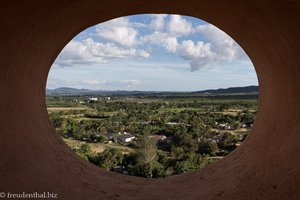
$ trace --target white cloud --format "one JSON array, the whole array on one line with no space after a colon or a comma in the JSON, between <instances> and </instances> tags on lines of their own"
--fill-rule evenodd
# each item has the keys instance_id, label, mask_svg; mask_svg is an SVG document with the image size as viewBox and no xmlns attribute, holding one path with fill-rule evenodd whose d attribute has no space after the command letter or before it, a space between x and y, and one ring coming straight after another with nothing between
<instances>
[{"instance_id":1,"label":"white cloud","mask_svg":"<svg viewBox=\"0 0 300 200\"><path fill-rule=\"evenodd\" d=\"M103 80L83 80L85 81L81 81L81 85L86 85L90 88L101 88L105 86L105 87L122 88L130 88L132 87L141 85L143 83L139 80L109 80L111 81Z\"/></svg>"},{"instance_id":2,"label":"white cloud","mask_svg":"<svg viewBox=\"0 0 300 200\"><path fill-rule=\"evenodd\" d=\"M68 86L69 87L74 86L74 82L70 81L71 80L61 79L53 77L54 72L49 71L51 72L50 75L47 80L47 89L53 89L64 86Z\"/></svg>"},{"instance_id":3,"label":"white cloud","mask_svg":"<svg viewBox=\"0 0 300 200\"><path fill-rule=\"evenodd\" d=\"M191 22L188 21L183 18L179 15L170 15L170 19L167 25L167 31L171 36L175 36L175 37L187 35L193 32L193 28Z\"/></svg>"},{"instance_id":4,"label":"white cloud","mask_svg":"<svg viewBox=\"0 0 300 200\"><path fill-rule=\"evenodd\" d=\"M125 48L119 47L112 43L102 44L104 43L95 42L92 38L88 38L82 41L72 41L65 47L56 60L55 63L59 65L68 66L80 64L90 64L105 63L112 59L133 58L131 57L149 58L150 54L143 50L138 50L134 48Z\"/></svg>"},{"instance_id":5,"label":"white cloud","mask_svg":"<svg viewBox=\"0 0 300 200\"><path fill-rule=\"evenodd\" d=\"M79 64L88 64L101 63L105 63L106 61L101 57L97 57L93 56L94 49L91 49L89 45L85 45L85 41L80 42L74 41L70 41L65 47L59 55L55 62L55 64L61 65L64 66L69 66Z\"/></svg>"},{"instance_id":6,"label":"white cloud","mask_svg":"<svg viewBox=\"0 0 300 200\"><path fill-rule=\"evenodd\" d=\"M198 70L202 68L211 68L223 62L232 61L242 59L247 57L244 52L236 42L225 33L216 27L210 24L200 25L196 27L193 27L191 22L178 15L170 15L169 20L165 22L166 16L161 16L159 15L151 21L150 25L155 31L141 38L141 42L153 44L164 47L169 52L176 53L185 60L186 60L190 63L191 71ZM196 41L186 40L180 41L180 37L189 35L190 34L199 34L203 41ZM166 24L166 28L164 28L164 24Z\"/></svg>"},{"instance_id":7,"label":"white cloud","mask_svg":"<svg viewBox=\"0 0 300 200\"><path fill-rule=\"evenodd\" d=\"M164 33L156 31L152 33L152 34L144 36L142 39L143 42L146 43L150 42L149 43L165 47L166 50L170 52L175 52L178 44L177 39L176 37L171 36L167 33Z\"/></svg>"},{"instance_id":8,"label":"white cloud","mask_svg":"<svg viewBox=\"0 0 300 200\"><path fill-rule=\"evenodd\" d=\"M100 24L98 25L97 26L95 31L97 36L103 39L113 42L115 42L124 46L128 46L130 47L136 45L137 43L138 30L133 27L133 23L132 25L127 18L122 17L120 18L114 19Z\"/></svg>"},{"instance_id":9,"label":"white cloud","mask_svg":"<svg viewBox=\"0 0 300 200\"><path fill-rule=\"evenodd\" d=\"M81 82L81 83L89 85L94 85L92 86L98 85L102 85L106 83L106 81L92 80L84 80L82 81Z\"/></svg>"},{"instance_id":10,"label":"white cloud","mask_svg":"<svg viewBox=\"0 0 300 200\"><path fill-rule=\"evenodd\" d=\"M94 33L103 40L109 41L111 43L104 43L96 42L89 38L82 41L71 41L65 48L55 63L62 65L89 64L104 63L112 59L118 59L138 57L143 58L147 58L151 55L146 51L132 46L143 45L147 45L151 49L151 45L155 45L164 47L166 51L177 54L190 63L191 71L198 70L202 68L211 68L224 62L238 60L247 58L247 56L237 43L225 33L216 27L210 24L206 24L193 27L192 23L179 15L167 15L162 14L158 15L152 15L152 20L147 24L135 22L131 22L126 18L122 17L97 25ZM191 34L199 34L202 41L182 40L180 38ZM147 35L143 36L136 27L148 27L150 31Z\"/></svg>"},{"instance_id":11,"label":"white cloud","mask_svg":"<svg viewBox=\"0 0 300 200\"><path fill-rule=\"evenodd\" d=\"M58 57L55 62L58 66L52 69L47 82L47 87L54 88L65 86L70 87L96 89L118 90L187 90L198 90L200 86L204 88L218 87L224 85L226 77L232 77L228 81L228 86L243 84L255 84L256 78L250 79L246 69L252 67L246 55L240 47L228 35L212 25L207 24L201 25L193 19L176 15L152 15L151 18L143 16L139 18L135 16L127 18L120 18L100 24L83 32L66 46ZM141 58L150 58L150 52L156 52L164 54L160 56L140 62ZM194 71L207 68L212 70L202 70L201 73L190 73L188 70ZM241 79L235 78L237 73L245 74ZM58 67L67 65L73 66L78 65L78 67ZM109 62L116 59L123 62ZM211 82L210 77L214 77L215 81ZM255 76L255 71L251 71L251 75ZM169 80L168 84L164 81ZM101 64L101 68L97 64Z\"/></svg>"},{"instance_id":12,"label":"white cloud","mask_svg":"<svg viewBox=\"0 0 300 200\"><path fill-rule=\"evenodd\" d=\"M191 71L195 71L202 68L207 67L214 67L214 66L228 61L232 61L242 59L247 57L246 55L239 45L230 37L225 33L216 27L210 24L205 25L201 25L196 28L197 33L201 34L208 39L209 42L205 43L201 41L195 42L189 40L187 41L182 41L182 43L178 45L177 51L181 57L190 62Z\"/></svg>"},{"instance_id":13,"label":"white cloud","mask_svg":"<svg viewBox=\"0 0 300 200\"><path fill-rule=\"evenodd\" d=\"M211 47L210 43L205 43L201 41L194 43L193 41L189 40L185 40L179 45L177 50L180 56L184 59L190 62L191 71L194 71L205 67L213 64L216 60L216 56L215 52L211 51Z\"/></svg>"},{"instance_id":14,"label":"white cloud","mask_svg":"<svg viewBox=\"0 0 300 200\"><path fill-rule=\"evenodd\" d=\"M168 52L176 53L185 60L190 63L191 71L195 71L204 68L212 68L224 62L231 61L239 60L247 57L244 52L236 42L225 33L219 29L212 25L208 24L199 26L195 28L192 27L190 22L187 21L176 15L172 15L168 24L172 24L179 29L170 30L170 28L167 29L166 32L156 31L150 34L143 37L142 40L145 43L149 43L164 47ZM201 34L202 38L206 38L208 42L187 40L179 41L180 37L184 34L184 31L180 32L180 30L187 30L186 33L194 32L196 34ZM187 27L189 28L182 28Z\"/></svg>"},{"instance_id":15,"label":"white cloud","mask_svg":"<svg viewBox=\"0 0 300 200\"><path fill-rule=\"evenodd\" d=\"M201 25L196 28L196 31L201 34L202 34L209 40L212 45L211 47L214 52L221 58L219 59L232 60L242 59L246 57L247 57L245 53L239 45L229 36L224 32L216 27L210 24L205 24L207 25Z\"/></svg>"},{"instance_id":16,"label":"white cloud","mask_svg":"<svg viewBox=\"0 0 300 200\"><path fill-rule=\"evenodd\" d=\"M162 30L164 28L165 24L165 18L168 16L165 14L156 14L151 16L152 18L152 20L150 24L150 28L156 30Z\"/></svg>"},{"instance_id":17,"label":"white cloud","mask_svg":"<svg viewBox=\"0 0 300 200\"><path fill-rule=\"evenodd\" d=\"M124 80L95 80L97 79L91 80L64 80L51 77L47 80L47 87L48 89L52 89L60 87L70 87L79 88L100 89L105 89L103 88L109 89L113 89L113 90L117 88L122 89L130 89L139 86L143 85L143 83L139 80L134 79Z\"/></svg>"},{"instance_id":18,"label":"white cloud","mask_svg":"<svg viewBox=\"0 0 300 200\"><path fill-rule=\"evenodd\" d=\"M178 50L181 56L186 59L191 59L197 57L201 58L208 57L214 57L214 53L211 50L210 43L205 43L201 41L199 41L196 43L190 40L184 40L179 46Z\"/></svg>"}]
</instances>

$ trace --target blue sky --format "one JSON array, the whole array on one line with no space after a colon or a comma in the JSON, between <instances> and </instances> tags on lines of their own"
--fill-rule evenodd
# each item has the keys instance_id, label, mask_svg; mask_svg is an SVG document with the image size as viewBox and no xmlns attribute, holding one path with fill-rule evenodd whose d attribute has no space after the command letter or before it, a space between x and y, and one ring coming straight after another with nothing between
<instances>
[{"instance_id":1,"label":"blue sky","mask_svg":"<svg viewBox=\"0 0 300 200\"><path fill-rule=\"evenodd\" d=\"M238 44L226 34L214 26L197 18L175 15L136 15L114 19L89 28L74 37L62 51L53 64L48 77L47 88L70 87L78 88L112 90L176 91L191 91L238 86L258 85L255 70L249 58Z\"/></svg>"}]
</instances>

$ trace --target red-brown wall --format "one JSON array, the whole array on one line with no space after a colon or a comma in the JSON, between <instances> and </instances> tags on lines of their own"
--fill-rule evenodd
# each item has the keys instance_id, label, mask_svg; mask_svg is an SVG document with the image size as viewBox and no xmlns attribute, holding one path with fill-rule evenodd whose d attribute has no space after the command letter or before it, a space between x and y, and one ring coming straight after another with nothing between
<instances>
[{"instance_id":1,"label":"red-brown wall","mask_svg":"<svg viewBox=\"0 0 300 200\"><path fill-rule=\"evenodd\" d=\"M0 146L0 192L56 192L61 199L126 199L130 200L151 199L179 199L189 200L194 199L267 200L300 199L300 83L300 0L221 0L135 0L29 0L25 1L9 0L1 0L0 5ZM77 34L86 28L101 22L121 16L142 13L173 13L193 16L208 21L226 32L242 46L254 63L258 76L260 88L260 103L258 115L252 133L242 146L224 159L198 172L179 175L157 180L150 180L106 172L80 159L68 148L51 127L45 105L45 88L48 72L55 58L66 44Z\"/></svg>"}]
</instances>

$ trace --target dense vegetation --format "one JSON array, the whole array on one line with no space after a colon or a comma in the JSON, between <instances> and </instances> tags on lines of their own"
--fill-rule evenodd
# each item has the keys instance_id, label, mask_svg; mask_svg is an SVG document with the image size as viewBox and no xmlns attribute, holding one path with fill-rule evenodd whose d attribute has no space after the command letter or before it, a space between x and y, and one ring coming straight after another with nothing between
<instances>
[{"instance_id":1,"label":"dense vegetation","mask_svg":"<svg viewBox=\"0 0 300 200\"><path fill-rule=\"evenodd\" d=\"M257 107L257 95L240 95L187 97L183 96L179 97L170 96L158 97L154 95L141 96L113 96L109 97L101 96L92 98L79 96L57 96L47 97L48 112L53 125L63 138L81 142L71 146L78 155L92 163L105 169L121 173L151 178L157 178L197 170L223 157L235 149L248 135L253 124ZM105 145L102 151L92 150L95 145ZM121 137L134 136L127 141L117 139ZM128 152L124 152L123 146L131 150Z\"/></svg>"}]
</instances>

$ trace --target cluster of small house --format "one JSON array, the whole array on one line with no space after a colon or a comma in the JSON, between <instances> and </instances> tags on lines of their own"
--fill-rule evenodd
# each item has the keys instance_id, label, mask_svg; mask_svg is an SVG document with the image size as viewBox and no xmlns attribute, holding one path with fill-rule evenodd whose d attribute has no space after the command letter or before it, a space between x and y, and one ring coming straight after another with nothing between
<instances>
[{"instance_id":1,"label":"cluster of small house","mask_svg":"<svg viewBox=\"0 0 300 200\"><path fill-rule=\"evenodd\" d=\"M125 143L126 143L130 142L136 138L133 134L126 132L122 132L124 133L118 132L120 133L108 133L107 135L109 140L114 142Z\"/></svg>"},{"instance_id":2,"label":"cluster of small house","mask_svg":"<svg viewBox=\"0 0 300 200\"><path fill-rule=\"evenodd\" d=\"M136 138L133 134L126 132L122 132L124 133L118 132L120 133L108 133L107 135L110 142L116 142L124 144L131 142ZM149 136L153 141L157 143L163 141L167 141L167 137L164 135L153 135Z\"/></svg>"},{"instance_id":3,"label":"cluster of small house","mask_svg":"<svg viewBox=\"0 0 300 200\"><path fill-rule=\"evenodd\" d=\"M89 97L89 98L82 100L78 101L80 100L74 99L73 98L72 102L80 102L78 103L82 104L89 102L87 103L93 103L97 102L101 100L111 100L111 97L105 97L101 98L95 97Z\"/></svg>"},{"instance_id":4,"label":"cluster of small house","mask_svg":"<svg viewBox=\"0 0 300 200\"><path fill-rule=\"evenodd\" d=\"M88 100L89 103L92 103L100 101L101 99L97 97L89 97ZM111 100L111 97L104 97L105 100Z\"/></svg>"},{"instance_id":5,"label":"cluster of small house","mask_svg":"<svg viewBox=\"0 0 300 200\"><path fill-rule=\"evenodd\" d=\"M215 128L216 128L220 130L233 130L234 129L230 124L226 123L221 123L215 122Z\"/></svg>"},{"instance_id":6,"label":"cluster of small house","mask_svg":"<svg viewBox=\"0 0 300 200\"><path fill-rule=\"evenodd\" d=\"M221 123L215 122L214 128L221 130L235 130L235 128L231 125L227 123ZM247 125L246 124L242 124L241 127L242 128L247 128ZM249 126L252 127L252 124Z\"/></svg>"}]
</instances>

